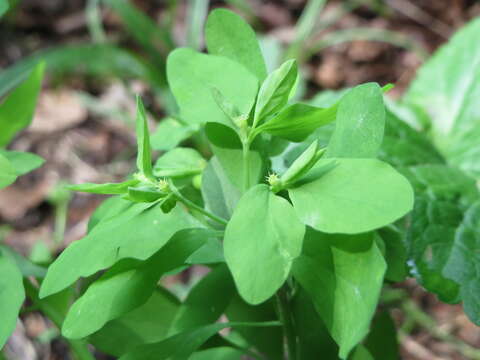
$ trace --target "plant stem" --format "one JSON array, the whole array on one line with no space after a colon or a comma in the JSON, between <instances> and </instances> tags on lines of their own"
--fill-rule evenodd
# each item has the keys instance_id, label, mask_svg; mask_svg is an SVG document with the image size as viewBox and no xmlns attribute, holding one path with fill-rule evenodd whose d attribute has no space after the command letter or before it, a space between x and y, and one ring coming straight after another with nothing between
<instances>
[{"instance_id":1,"label":"plant stem","mask_svg":"<svg viewBox=\"0 0 480 360\"><path fill-rule=\"evenodd\" d=\"M244 193L248 190L250 186L249 181L250 183L249 162L249 152L250 142L247 140L243 142L243 193Z\"/></svg>"},{"instance_id":2,"label":"plant stem","mask_svg":"<svg viewBox=\"0 0 480 360\"><path fill-rule=\"evenodd\" d=\"M210 212L199 206L190 200L186 198L172 185L170 185L171 188L173 193L178 200L191 209L195 210L207 217L225 226L228 224L228 221Z\"/></svg>"},{"instance_id":3,"label":"plant stem","mask_svg":"<svg viewBox=\"0 0 480 360\"><path fill-rule=\"evenodd\" d=\"M38 307L60 330L64 319L63 315L56 311L56 309L48 304L48 302L40 300L38 296L38 290L29 280L25 280L24 283L26 293L28 297L34 304L37 308ZM75 359L80 360L95 360L95 359L88 349L87 345L84 341L80 340L74 340L66 338L65 339L69 344Z\"/></svg>"},{"instance_id":4,"label":"plant stem","mask_svg":"<svg viewBox=\"0 0 480 360\"><path fill-rule=\"evenodd\" d=\"M283 286L282 288L278 290L276 296L278 307L279 318L283 325L284 330L284 334L287 341L287 345L288 353L287 359L292 360L296 360L297 356L296 349L297 348L296 343L297 342L295 332L290 306L286 290Z\"/></svg>"}]
</instances>

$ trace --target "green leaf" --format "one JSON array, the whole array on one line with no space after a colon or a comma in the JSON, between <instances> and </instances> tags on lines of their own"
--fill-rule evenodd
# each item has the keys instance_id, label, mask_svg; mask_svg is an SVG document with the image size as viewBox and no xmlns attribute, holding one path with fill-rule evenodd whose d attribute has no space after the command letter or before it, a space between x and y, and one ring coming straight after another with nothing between
<instances>
[{"instance_id":1,"label":"green leaf","mask_svg":"<svg viewBox=\"0 0 480 360\"><path fill-rule=\"evenodd\" d=\"M224 96L230 102L243 114L248 114L254 103L258 88L258 81L249 71L239 64L224 57L202 54L186 48L174 50L169 56L167 62L167 71L169 84L179 106L182 118L191 124L203 124L207 122L217 122L227 126L231 126L231 122L217 104L212 94L212 87L217 88Z\"/></svg>"},{"instance_id":2,"label":"green leaf","mask_svg":"<svg viewBox=\"0 0 480 360\"><path fill-rule=\"evenodd\" d=\"M336 123L334 132L328 145L326 156L330 157L353 158L365 158L376 157L383 139L385 119L385 111L382 91L379 85L375 83L368 83L357 86L344 95L340 101L336 115Z\"/></svg>"},{"instance_id":3,"label":"green leaf","mask_svg":"<svg viewBox=\"0 0 480 360\"><path fill-rule=\"evenodd\" d=\"M158 287L144 304L132 311L116 319L109 322L100 330L89 337L89 342L98 349L106 353L119 357L139 345L161 341L165 337L177 310L180 304L178 300L164 288Z\"/></svg>"},{"instance_id":4,"label":"green leaf","mask_svg":"<svg viewBox=\"0 0 480 360\"><path fill-rule=\"evenodd\" d=\"M367 233L356 235L331 235L313 231L309 229L306 233L302 255L294 262L293 275L310 295L318 312L332 336L340 348L339 357L345 360L351 351L362 339L368 333L370 322L373 317L383 283L386 266L384 259L374 240L373 233Z\"/></svg>"},{"instance_id":5,"label":"green leaf","mask_svg":"<svg viewBox=\"0 0 480 360\"><path fill-rule=\"evenodd\" d=\"M299 286L292 300L292 312L296 326L296 330L298 338L298 359L315 359L318 354L322 354L325 359L338 360L338 346L332 338L324 324L316 311L311 298L305 290Z\"/></svg>"},{"instance_id":6,"label":"green leaf","mask_svg":"<svg viewBox=\"0 0 480 360\"><path fill-rule=\"evenodd\" d=\"M45 63L42 62L35 66L28 76L26 80L11 92L0 106L0 127L2 131L0 134L0 146L6 146L13 138L17 133L29 125L33 117L38 95L40 91L42 82Z\"/></svg>"},{"instance_id":7,"label":"green leaf","mask_svg":"<svg viewBox=\"0 0 480 360\"><path fill-rule=\"evenodd\" d=\"M480 84L477 80L480 76L480 47L470 45L475 42L480 29L480 19L474 19L459 31L419 69L416 79L412 83L403 100L422 116L424 126L440 151L451 163L473 174L478 178L480 174L480 167L478 159L480 155L480 146L478 140L480 133L480 111L478 105L478 98L480 94Z\"/></svg>"},{"instance_id":8,"label":"green leaf","mask_svg":"<svg viewBox=\"0 0 480 360\"><path fill-rule=\"evenodd\" d=\"M278 112L287 104L291 92L296 82L298 72L296 60L289 60L284 63L276 70L268 75L260 88L254 114L254 125L258 124L269 116Z\"/></svg>"},{"instance_id":9,"label":"green leaf","mask_svg":"<svg viewBox=\"0 0 480 360\"><path fill-rule=\"evenodd\" d=\"M408 260L407 251L405 243L405 234L394 227L391 226L380 229L378 233L380 238L384 245L384 254L387 265L387 271L385 275L386 279L393 282L401 282L405 280L408 274L407 262Z\"/></svg>"},{"instance_id":10,"label":"green leaf","mask_svg":"<svg viewBox=\"0 0 480 360\"><path fill-rule=\"evenodd\" d=\"M251 304L259 304L271 297L282 285L288 276L293 260L300 254L305 228L298 219L291 205L284 199L271 193L268 186L261 184L252 188L242 196L225 230L224 246L225 258L232 273L239 292L245 301ZM248 229L248 236L245 235L245 229Z\"/></svg>"},{"instance_id":11,"label":"green leaf","mask_svg":"<svg viewBox=\"0 0 480 360\"><path fill-rule=\"evenodd\" d=\"M224 313L235 292L235 288L229 271L226 265L222 264L215 268L194 286L189 293L187 297L180 307L169 331L167 335L171 336L186 330L216 322L220 316Z\"/></svg>"},{"instance_id":12,"label":"green leaf","mask_svg":"<svg viewBox=\"0 0 480 360\"><path fill-rule=\"evenodd\" d=\"M376 315L372 323L370 332L364 343L366 347L373 357L373 359L392 360L400 360L398 339L397 338L397 332L395 324L388 311L382 311Z\"/></svg>"},{"instance_id":13,"label":"green leaf","mask_svg":"<svg viewBox=\"0 0 480 360\"><path fill-rule=\"evenodd\" d=\"M209 53L215 55L223 56L228 58L241 64L257 77L259 81L263 81L267 75L265 63L254 31L240 16L226 9L216 9L209 14L205 29L206 44Z\"/></svg>"},{"instance_id":14,"label":"green leaf","mask_svg":"<svg viewBox=\"0 0 480 360\"><path fill-rule=\"evenodd\" d=\"M65 288L81 277L86 277L111 266L120 260L126 258L145 260L162 248L177 231L187 228L200 227L199 223L180 206L175 207L170 213L165 214L156 203L140 203L132 206L124 211L97 224L87 236L82 239L71 244L50 266L46 277L41 288L40 297L44 298Z\"/></svg>"},{"instance_id":15,"label":"green leaf","mask_svg":"<svg viewBox=\"0 0 480 360\"><path fill-rule=\"evenodd\" d=\"M174 149L175 147L195 133L198 130L196 126L191 126L181 123L177 120L173 118L165 118L161 120L153 134L151 136L151 145L153 149L158 150L166 151Z\"/></svg>"},{"instance_id":16,"label":"green leaf","mask_svg":"<svg viewBox=\"0 0 480 360\"><path fill-rule=\"evenodd\" d=\"M290 166L280 178L281 182L285 185L292 184L299 179L309 171L315 164L323 153L323 151L318 152L318 142L314 141Z\"/></svg>"},{"instance_id":17,"label":"green leaf","mask_svg":"<svg viewBox=\"0 0 480 360\"><path fill-rule=\"evenodd\" d=\"M9 2L7 0L4 0L0 1L0 19L9 9Z\"/></svg>"},{"instance_id":18,"label":"green leaf","mask_svg":"<svg viewBox=\"0 0 480 360\"><path fill-rule=\"evenodd\" d=\"M92 284L87 290L72 306L62 326L62 334L66 337L75 339L82 338L98 330L110 320L117 318L142 305L150 298L160 277L167 272L183 265L187 257L199 248L211 234L208 230L200 229L178 231L163 248L146 261L127 259L117 263L101 277Z\"/></svg>"},{"instance_id":19,"label":"green leaf","mask_svg":"<svg viewBox=\"0 0 480 360\"><path fill-rule=\"evenodd\" d=\"M224 329L232 327L264 327L279 326L278 322L242 323L233 322L231 323L217 323L192 329L173 336L157 343L147 344L136 348L122 357L118 360L177 360L188 359L201 345L218 332Z\"/></svg>"},{"instance_id":20,"label":"green leaf","mask_svg":"<svg viewBox=\"0 0 480 360\"><path fill-rule=\"evenodd\" d=\"M353 352L351 357L349 358L352 360L375 360L370 352L366 347L362 345L358 345L356 349Z\"/></svg>"},{"instance_id":21,"label":"green leaf","mask_svg":"<svg viewBox=\"0 0 480 360\"><path fill-rule=\"evenodd\" d=\"M209 349L205 350L194 353L189 359L194 360L209 360L213 359L218 360L241 360L244 353L240 351L233 348L225 347L216 347Z\"/></svg>"},{"instance_id":22,"label":"green leaf","mask_svg":"<svg viewBox=\"0 0 480 360\"><path fill-rule=\"evenodd\" d=\"M304 223L320 231L331 233L344 233L351 234L364 232L383 227L395 221L410 211L413 206L413 193L411 185L405 178L388 164L375 159L340 159L320 159L310 173L320 169L333 161L335 166L330 170L314 181L289 189L289 194L297 214Z\"/></svg>"},{"instance_id":23,"label":"green leaf","mask_svg":"<svg viewBox=\"0 0 480 360\"><path fill-rule=\"evenodd\" d=\"M461 298L461 288L469 285L462 274L473 274L474 269L471 261L460 255L464 251L459 249L464 245L470 259L479 263L471 251L471 244L463 244L460 227L467 215L467 209L479 199L479 193L474 180L460 170L443 165L425 165L408 168L403 171L414 187L416 193L415 206L410 217L410 225L407 230L406 242L411 272L416 278L418 282L428 290L437 294L442 301L456 304Z\"/></svg>"},{"instance_id":24,"label":"green leaf","mask_svg":"<svg viewBox=\"0 0 480 360\"><path fill-rule=\"evenodd\" d=\"M157 159L153 171L156 177L185 177L200 174L206 165L206 161L197 150L189 148L183 148L179 147L165 153Z\"/></svg>"},{"instance_id":25,"label":"green leaf","mask_svg":"<svg viewBox=\"0 0 480 360\"><path fill-rule=\"evenodd\" d=\"M254 347L269 360L283 360L283 332L281 328L242 327L234 330L246 340L248 344ZM268 301L258 305L254 306L247 304L237 293L233 298L225 314L230 321L241 322L259 322L272 321L277 319L277 315L275 311L274 301Z\"/></svg>"},{"instance_id":26,"label":"green leaf","mask_svg":"<svg viewBox=\"0 0 480 360\"><path fill-rule=\"evenodd\" d=\"M17 173L16 171L10 162L1 154L0 155L0 188L2 188L8 186L14 182L15 181L17 177Z\"/></svg>"},{"instance_id":27,"label":"green leaf","mask_svg":"<svg viewBox=\"0 0 480 360\"><path fill-rule=\"evenodd\" d=\"M337 113L337 104L327 108L321 108L315 107L305 104L297 103L287 107L274 117L259 127L256 132L264 131L274 136L280 137L295 142L299 142L303 141L319 127L334 121Z\"/></svg>"},{"instance_id":28,"label":"green leaf","mask_svg":"<svg viewBox=\"0 0 480 360\"><path fill-rule=\"evenodd\" d=\"M152 163L150 143L149 132L147 119L144 107L141 98L137 95L137 102L136 125L137 147L137 167L140 172L149 179L154 179L153 174L152 167Z\"/></svg>"},{"instance_id":29,"label":"green leaf","mask_svg":"<svg viewBox=\"0 0 480 360\"><path fill-rule=\"evenodd\" d=\"M127 193L129 187L134 186L139 183L139 180L133 179L135 180L129 180L124 182L116 183L105 183L101 184L91 183L86 183L74 185L69 185L65 187L68 189L74 191L102 194L123 194Z\"/></svg>"},{"instance_id":30,"label":"green leaf","mask_svg":"<svg viewBox=\"0 0 480 360\"><path fill-rule=\"evenodd\" d=\"M199 264L203 265L212 264L224 263L225 261L223 253L223 246L221 242L217 239L212 238L207 240L207 242L190 256L186 261L186 263L191 264Z\"/></svg>"},{"instance_id":31,"label":"green leaf","mask_svg":"<svg viewBox=\"0 0 480 360\"><path fill-rule=\"evenodd\" d=\"M154 202L162 198L166 198L168 194L161 192L158 188L151 186L138 186L134 187L128 187L128 194L126 198L127 199L134 202Z\"/></svg>"},{"instance_id":32,"label":"green leaf","mask_svg":"<svg viewBox=\"0 0 480 360\"><path fill-rule=\"evenodd\" d=\"M0 277L0 310L2 314L2 320L0 323L0 348L2 348L13 331L15 329L19 312L25 297L22 275L16 264L4 250L0 249Z\"/></svg>"},{"instance_id":33,"label":"green leaf","mask_svg":"<svg viewBox=\"0 0 480 360\"><path fill-rule=\"evenodd\" d=\"M18 268L24 277L29 277L44 278L46 274L46 268L35 264L15 251L3 245L0 245L0 251L9 256L16 264Z\"/></svg>"},{"instance_id":34,"label":"green leaf","mask_svg":"<svg viewBox=\"0 0 480 360\"><path fill-rule=\"evenodd\" d=\"M18 176L23 175L43 165L45 161L40 157L34 154L26 152L13 151L9 151L0 149L0 155L3 155L10 163L15 170Z\"/></svg>"},{"instance_id":35,"label":"green leaf","mask_svg":"<svg viewBox=\"0 0 480 360\"><path fill-rule=\"evenodd\" d=\"M88 225L88 233L99 223L108 219L125 211L134 205L133 203L118 196L114 196L109 198L102 202L94 212L90 218Z\"/></svg>"}]
</instances>

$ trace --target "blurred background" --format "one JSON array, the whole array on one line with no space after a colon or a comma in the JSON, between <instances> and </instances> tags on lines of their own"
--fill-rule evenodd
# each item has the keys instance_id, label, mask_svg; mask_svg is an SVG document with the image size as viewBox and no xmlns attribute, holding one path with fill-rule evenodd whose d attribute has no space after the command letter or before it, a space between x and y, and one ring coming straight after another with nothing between
<instances>
[{"instance_id":1,"label":"blurred background","mask_svg":"<svg viewBox=\"0 0 480 360\"><path fill-rule=\"evenodd\" d=\"M349 1L321 0L232 0L228 1L188 0L11 0L9 10L0 21L0 94L13 87L19 74L42 58L47 62L47 73L32 125L20 134L8 148L14 150L34 152L47 160L43 167L17 180L15 184L0 191L0 239L37 263L47 263L67 245L85 234L88 217L104 198L89 194L72 194L62 187L67 183L120 181L134 168L135 140L133 128L134 94L141 94L151 115L152 145L156 151L164 151L180 142L186 145L201 146L188 127L171 134L167 130L176 127L175 105L167 89L165 70L166 55L175 47L187 46L203 50L203 24L209 10L218 7L228 7L243 15L258 32L268 65L272 69L288 58L298 58L305 80L300 89L300 98L309 99L326 90L335 90L371 81L396 84L388 96L399 97L414 76L417 68L462 25L480 14L480 2L472 0L353 0ZM432 295L428 295L411 280L384 293L386 301L399 301L398 310L394 313L400 332L403 359L422 360L451 359L480 359L480 330L468 320L461 307L442 304ZM66 347L51 324L36 312L26 312L6 348L19 359L68 359ZM180 283L191 282L191 273L187 279L171 279Z\"/></svg>"}]
</instances>

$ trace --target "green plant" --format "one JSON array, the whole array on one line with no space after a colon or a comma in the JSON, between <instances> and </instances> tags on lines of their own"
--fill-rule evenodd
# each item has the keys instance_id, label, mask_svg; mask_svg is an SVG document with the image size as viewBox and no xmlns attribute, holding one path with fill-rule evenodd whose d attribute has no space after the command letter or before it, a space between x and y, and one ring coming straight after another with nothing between
<instances>
[{"instance_id":1,"label":"green plant","mask_svg":"<svg viewBox=\"0 0 480 360\"><path fill-rule=\"evenodd\" d=\"M477 152L480 146L476 135L480 120L474 99L479 89L474 79L480 73L479 50L470 45L480 29L479 19L468 25L426 64L402 101L394 104L382 95L389 89L370 82L341 92L320 94L308 103L293 102L299 76L296 62L290 59L268 74L254 31L236 14L220 9L211 13L205 26L208 55L186 48L174 50L167 59L167 79L180 111L181 121L204 132L213 155L209 160L192 148L176 147L164 153L153 163L145 110L139 97L137 101L136 129L138 146L137 171L122 183L72 185L69 189L111 195L92 215L86 237L73 243L51 264L45 277L43 268L24 266L24 276L35 277L41 288L29 280L24 281L27 296L61 328L78 359L91 359L84 342L121 359L239 359L243 356L260 359L317 359L319 354L328 359L398 359L396 331L388 312L391 301L381 295L382 287L414 275L425 288L449 303L463 301L468 317L479 325L477 244L480 237ZM199 264L211 269L181 301L158 282L161 278ZM7 297L1 292L0 305L15 319L24 297ZM432 324L407 302L403 309L415 314L413 322ZM478 352L465 345L457 348L470 358L479 358ZM18 295L22 280L17 270L14 289ZM444 333L434 333L445 341L452 341ZM443 85L432 88L433 77ZM229 322L217 322L224 315ZM73 306L63 312L73 298Z\"/></svg>"},{"instance_id":2,"label":"green plant","mask_svg":"<svg viewBox=\"0 0 480 360\"><path fill-rule=\"evenodd\" d=\"M344 359L351 353L369 352L359 344L367 333L377 305L387 266L384 256L385 242L375 230L389 225L409 212L413 206L413 191L407 180L388 164L376 159L383 137L385 114L382 89L376 84L363 84L351 90L332 106L324 108L289 101L295 93L298 75L296 61L290 60L268 75L254 32L238 15L222 9L211 12L206 25L207 55L186 48L173 51L167 59L167 77L184 121L203 127L214 155L208 162L193 149L177 148L162 154L153 166L145 112L141 100L137 100L137 172L123 183L73 185L69 189L113 195L93 216L87 236L66 249L50 267L41 287L40 297L45 298L70 287L81 278L91 278L92 282L71 307L62 326L63 335L72 339L87 338L97 347L125 359L187 358L220 329L227 326L235 329L229 337L216 336L218 343L259 358L283 358L285 338L289 358L305 358L311 349L298 324L299 316L321 330L323 319L328 332L338 345L339 356ZM157 283L160 276L196 264L208 265L212 271L194 287L174 315L162 316L162 304L175 302ZM321 148L315 139L302 151L294 143L302 143L318 129L335 121L336 127L327 147ZM116 343L113 334L126 325L137 336ZM224 313L233 324L214 324ZM158 323L141 323L136 317L156 319ZM254 327L281 325L283 330ZM194 334L199 340L193 343L189 340ZM98 279L95 273L106 270ZM293 147L296 153L284 150Z\"/></svg>"}]
</instances>

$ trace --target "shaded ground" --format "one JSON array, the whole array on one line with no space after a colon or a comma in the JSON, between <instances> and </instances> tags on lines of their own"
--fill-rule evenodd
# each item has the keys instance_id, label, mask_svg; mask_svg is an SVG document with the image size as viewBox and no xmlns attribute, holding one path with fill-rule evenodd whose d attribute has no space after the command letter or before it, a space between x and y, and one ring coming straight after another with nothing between
<instances>
[{"instance_id":1,"label":"shaded ground","mask_svg":"<svg viewBox=\"0 0 480 360\"><path fill-rule=\"evenodd\" d=\"M6 242L23 253L41 261L50 252L56 254L69 243L83 236L89 216L102 199L98 196L78 194L71 195L61 190L61 183L101 182L118 180L131 171L134 152L134 136L128 123L112 116L102 116L88 109L88 95L95 96L100 100L99 104L107 108L119 108L130 114L134 109L132 89L153 98L147 86L137 81L123 82L113 79L98 79L75 76L48 79L40 99L37 114L32 126L13 142L11 149L35 152L47 160L46 166L18 180L14 185L0 192L0 224L5 225ZM355 41L350 43L332 46L312 55L303 67L308 80L307 94L312 95L324 89L336 89L370 81L396 83L392 96L399 96L411 80L422 59L417 53L387 43ZM480 14L480 3L476 1L458 0L387 0L369 2L388 5L362 6L341 17L328 27L328 31L358 27L372 27L397 31L410 39L415 46L430 53L447 40L453 32L471 18ZM471 359L468 346L480 348L480 330L468 321L460 306L451 306L443 304L424 292L411 280L399 287L405 290L418 308L404 308L394 313L398 322L404 324L402 339L403 359ZM0 25L0 67L6 67L36 50L60 44L88 41L90 37L85 18L85 1L30 0L24 2L13 16ZM56 334L45 330L52 327L38 313L26 314L9 346L22 359L66 359L65 346L61 341L53 340ZM294 26L305 4L302 0L251 1L257 17L256 23L258 29L288 44L294 37ZM126 46L135 47L125 34L119 20L105 8L102 16L108 35ZM162 20L166 15L165 1L136 1L153 19ZM178 44L182 43L185 18L184 2L180 2L174 28ZM408 328L406 321L418 315L418 309L431 316L433 323L423 317L424 328L415 324ZM334 15L340 1L330 1L325 10ZM163 109L156 104L154 108L159 119ZM224 5L222 1L212 1L212 6ZM68 214L64 211L68 203Z\"/></svg>"}]
</instances>

